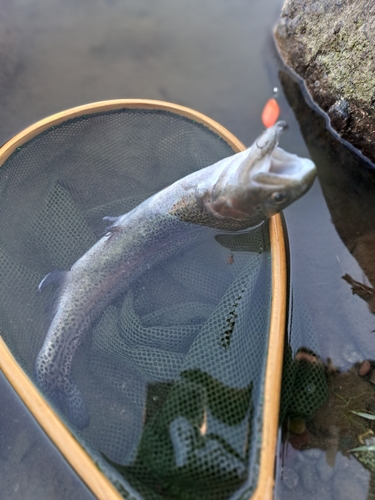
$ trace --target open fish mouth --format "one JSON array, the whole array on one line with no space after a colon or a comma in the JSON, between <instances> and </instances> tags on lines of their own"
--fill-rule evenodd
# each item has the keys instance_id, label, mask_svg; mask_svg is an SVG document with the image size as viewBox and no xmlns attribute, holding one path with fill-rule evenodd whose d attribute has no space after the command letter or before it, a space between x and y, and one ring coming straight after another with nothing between
<instances>
[{"instance_id":1,"label":"open fish mouth","mask_svg":"<svg viewBox=\"0 0 375 500\"><path fill-rule=\"evenodd\" d=\"M254 182L261 184L290 187L294 184L302 188L304 185L309 188L316 175L315 166L312 161L306 158L301 158L294 154L289 153L279 147L275 147L271 155L268 156L254 168L252 178Z\"/></svg>"},{"instance_id":2,"label":"open fish mouth","mask_svg":"<svg viewBox=\"0 0 375 500\"><path fill-rule=\"evenodd\" d=\"M311 172L315 176L315 169L312 169L312 162L307 159L302 159L295 154L289 153L283 150L282 148L276 147L271 157L269 172L277 175L281 177L285 176L289 177L292 176L297 179L302 179Z\"/></svg>"},{"instance_id":3,"label":"open fish mouth","mask_svg":"<svg viewBox=\"0 0 375 500\"><path fill-rule=\"evenodd\" d=\"M250 148L234 156L232 161L222 170L218 179L212 190L211 195L206 197L206 207L218 217L228 217L236 219L264 220L282 210L299 198L311 187L316 175L315 164L310 160L285 151L278 146L280 134L286 127L286 122L278 122L273 126L266 130Z\"/></svg>"},{"instance_id":4,"label":"open fish mouth","mask_svg":"<svg viewBox=\"0 0 375 500\"><path fill-rule=\"evenodd\" d=\"M309 182L315 178L316 173L315 166L312 161L306 158L302 158L279 147L278 144L281 133L287 128L286 122L280 121L263 133L250 149L248 157L255 156L256 160L248 169L250 176L253 180L258 182L261 178L260 174L267 174L269 181L265 184L270 184L272 179L274 180L273 184L282 183L287 184L304 182L305 178ZM258 150L256 153L254 149Z\"/></svg>"}]
</instances>

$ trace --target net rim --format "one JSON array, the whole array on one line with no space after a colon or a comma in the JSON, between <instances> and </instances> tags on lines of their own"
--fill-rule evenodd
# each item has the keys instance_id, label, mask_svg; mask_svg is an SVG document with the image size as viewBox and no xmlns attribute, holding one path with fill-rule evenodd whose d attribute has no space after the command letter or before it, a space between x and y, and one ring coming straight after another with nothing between
<instances>
[{"instance_id":1,"label":"net rim","mask_svg":"<svg viewBox=\"0 0 375 500\"><path fill-rule=\"evenodd\" d=\"M168 111L187 118L202 124L214 132L221 138L236 152L244 150L245 145L228 130L216 121L197 111L181 105L159 100L139 99L116 99L114 100L100 101L71 108L51 115L36 122L23 130L7 141L4 145L0 147L0 167L16 149L43 132L54 126L60 125L66 121L79 117L99 113L124 109L144 109Z\"/></svg>"},{"instance_id":2,"label":"net rim","mask_svg":"<svg viewBox=\"0 0 375 500\"><path fill-rule=\"evenodd\" d=\"M263 426L259 473L255 490L251 496L252 500L264 500L273 498L276 444L277 440L285 325L286 321L287 286L285 235L281 217L278 213L269 220L269 227L271 244L272 290L269 336L269 346L266 364L266 373L264 387ZM73 469L95 496L101 500L119 500L123 498L106 476L98 468L94 461L83 448L40 393L36 387L19 365L0 335L0 368L12 387L41 427ZM90 103L65 110L40 120L21 131L0 147L0 166L22 145L50 128L75 118L97 113L126 109L146 109L167 111L188 118L205 126L222 138L235 152L243 151L245 147L241 141L219 123L199 112L187 107L165 101L142 99L117 99Z\"/></svg>"}]
</instances>

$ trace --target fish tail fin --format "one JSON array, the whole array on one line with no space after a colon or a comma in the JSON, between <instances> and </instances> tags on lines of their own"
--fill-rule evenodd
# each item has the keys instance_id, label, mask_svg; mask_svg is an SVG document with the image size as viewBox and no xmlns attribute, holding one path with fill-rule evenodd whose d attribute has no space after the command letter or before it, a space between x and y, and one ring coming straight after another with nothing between
<instances>
[{"instance_id":1,"label":"fish tail fin","mask_svg":"<svg viewBox=\"0 0 375 500\"><path fill-rule=\"evenodd\" d=\"M89 425L90 419L86 405L84 401L81 393L76 385L74 381L69 381L69 386L63 391L60 390L58 396L58 406L68 418L71 423L80 430L81 430Z\"/></svg>"},{"instance_id":2,"label":"fish tail fin","mask_svg":"<svg viewBox=\"0 0 375 500\"><path fill-rule=\"evenodd\" d=\"M81 393L76 385L72 376L64 376L57 370L47 368L42 359L38 358L35 368L35 374L38 385L46 397L64 414L75 427L81 430L88 426L90 420L87 408Z\"/></svg>"}]
</instances>

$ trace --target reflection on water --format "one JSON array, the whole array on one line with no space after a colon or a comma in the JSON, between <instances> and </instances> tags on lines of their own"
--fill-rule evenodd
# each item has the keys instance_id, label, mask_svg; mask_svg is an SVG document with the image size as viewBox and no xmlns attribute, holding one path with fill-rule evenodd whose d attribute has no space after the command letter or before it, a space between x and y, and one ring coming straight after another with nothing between
<instances>
[{"instance_id":1,"label":"reflection on water","mask_svg":"<svg viewBox=\"0 0 375 500\"><path fill-rule=\"evenodd\" d=\"M316 164L323 193L331 215L333 223L338 234L349 251L357 261L371 285L375 286L375 260L373 256L373 249L375 241L375 219L374 215L375 197L375 172L374 167L371 163L341 142L326 128L324 118L313 111L308 111L300 92L296 90L298 86L286 74L281 72L280 77L284 90L300 124L301 130L312 158ZM371 299L366 297L366 301L370 302L371 309Z\"/></svg>"},{"instance_id":2,"label":"reflection on water","mask_svg":"<svg viewBox=\"0 0 375 500\"><path fill-rule=\"evenodd\" d=\"M373 498L375 494L375 470L374 451L355 451L357 448L374 443L375 395L375 361L366 360L355 364L347 371L340 371L329 360L325 365L311 352L305 352L300 350L291 364L286 368L285 381L292 368L297 372L293 387L289 406L284 398L285 407L280 452L277 490L279 498L301 498L308 495L309 498L338 499L345 498L358 499ZM365 471L360 464L364 464Z\"/></svg>"},{"instance_id":3,"label":"reflection on water","mask_svg":"<svg viewBox=\"0 0 375 500\"><path fill-rule=\"evenodd\" d=\"M2 15L7 11L5 4L14 10L6 22L10 35L7 51L14 60L12 77L9 70L1 75L0 143L31 123L54 112L91 101L121 97L144 97L170 100L198 109L220 122L247 143L259 133L261 109L275 86L281 87L277 77L278 64L267 41L283 0L234 0L213 0L171 3L167 0L106 0L3 0ZM340 380L339 374L349 373L353 364L374 358L374 320L365 301L352 294L349 284L340 278L346 274L359 283L373 288L371 248L373 239L373 197L375 192L372 172L365 166L353 163L350 167L351 155L327 134L322 119L311 112L300 98L298 87L283 80L284 89L297 117L319 171L324 197L317 182L311 192L286 211L291 250L292 281L309 313L307 334L294 344L292 360L302 346L302 353L326 361L328 356L341 372L334 372L333 379ZM283 466L283 488L276 493L282 499L331 498L333 488L337 498L366 499L366 491L356 489L361 481L366 489L369 473L354 459L337 452L334 468L326 462L326 453L317 448L304 450L294 456L295 449L305 447L303 433L294 436L294 448L289 444ZM278 99L281 106L281 118L288 121L290 129L283 139L284 148L305 156L306 152L295 118L280 88ZM10 214L2 229L13 238L18 228L17 218ZM335 450L335 429L325 444ZM21 199L27 199L32 195L24 188ZM34 290L42 276L38 275L31 284ZM30 234L29 243L33 244L36 234ZM25 313L31 304L23 300ZM40 238L44 236L43 228L38 225ZM91 190L88 183L81 195ZM103 175L104 190L108 179ZM310 492L313 485L317 488L315 494ZM109 213L91 215L99 218ZM20 253L15 244L14 255ZM17 324L16 311L12 320Z\"/></svg>"},{"instance_id":4,"label":"reflection on water","mask_svg":"<svg viewBox=\"0 0 375 500\"><path fill-rule=\"evenodd\" d=\"M247 144L259 134L261 111L273 88L264 67L267 57L272 26L276 22L283 0L236 0L230 3L226 0L195 0L175 2L167 0L2 0L14 12L3 21L12 36L7 45L0 43L0 54L3 46L13 57L14 75L6 81L0 80L1 117L0 124L0 143L35 121L58 111L90 102L119 98L142 98L161 99L189 106L206 114L225 126Z\"/></svg>"},{"instance_id":5,"label":"reflection on water","mask_svg":"<svg viewBox=\"0 0 375 500\"><path fill-rule=\"evenodd\" d=\"M286 72L280 72L279 77L286 97L295 114L312 158L316 165L323 195L334 227L346 248L342 249L327 230L324 218L316 216L311 200L307 199L304 214L313 221L312 235L302 234L302 244L316 236L315 249L321 250L321 261L317 263L317 275L321 280L320 284L312 276L304 258L305 279L299 263L298 248L294 235L298 225L289 227L291 236L291 282L294 289L293 296L301 302L295 309L301 314L301 303L307 306L315 333L315 342L311 342L311 335L306 334L293 345L293 320L291 326L291 349L294 354L294 360L291 366L305 364L304 392L298 391L298 381L292 408L286 409L280 451L277 490L278 498L362 499L375 498L373 452L353 451L357 447L372 443L374 437L375 381L373 360L375 356L372 309L375 263L373 252L375 221L374 211L375 171L372 165L341 142L327 129L325 119L307 105L298 84ZM325 373L320 385L325 385L325 396L310 414L306 413L304 418L295 411L307 398L313 406L314 398L308 398L308 388L317 390L317 386L311 388L311 371L318 368ZM296 349L297 345L314 349L303 353ZM296 220L291 206L289 219ZM325 281L319 268L327 270ZM321 357L317 362L316 351ZM329 262L333 264L328 271ZM288 363L285 367L288 374Z\"/></svg>"}]
</instances>

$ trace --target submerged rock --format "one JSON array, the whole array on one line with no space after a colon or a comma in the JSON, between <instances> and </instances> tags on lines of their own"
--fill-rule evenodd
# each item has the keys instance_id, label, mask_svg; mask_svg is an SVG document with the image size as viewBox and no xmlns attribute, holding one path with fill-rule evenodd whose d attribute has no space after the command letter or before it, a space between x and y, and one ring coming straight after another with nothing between
<instances>
[{"instance_id":1,"label":"submerged rock","mask_svg":"<svg viewBox=\"0 0 375 500\"><path fill-rule=\"evenodd\" d=\"M304 79L306 86L316 104L328 114L332 127L344 138L365 154L371 161L375 160L375 3L368 0L285 0L280 20L275 30L275 37L280 53L286 64Z\"/></svg>"}]
</instances>

